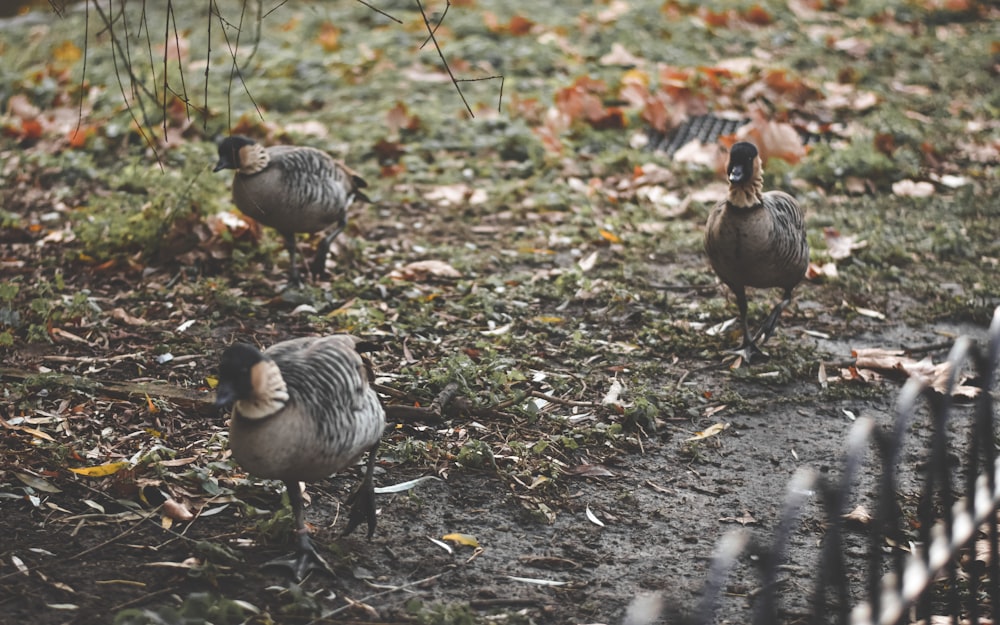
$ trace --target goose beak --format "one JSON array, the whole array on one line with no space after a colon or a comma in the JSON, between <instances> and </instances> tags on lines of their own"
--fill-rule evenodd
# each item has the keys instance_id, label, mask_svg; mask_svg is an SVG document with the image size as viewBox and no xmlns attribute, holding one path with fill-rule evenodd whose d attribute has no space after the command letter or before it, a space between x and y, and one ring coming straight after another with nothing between
<instances>
[{"instance_id":1,"label":"goose beak","mask_svg":"<svg viewBox=\"0 0 1000 625\"><path fill-rule=\"evenodd\" d=\"M729 172L728 178L731 183L739 183L743 181L744 177L744 168L740 165L734 165Z\"/></svg>"},{"instance_id":2,"label":"goose beak","mask_svg":"<svg viewBox=\"0 0 1000 625\"><path fill-rule=\"evenodd\" d=\"M224 407L232 403L236 400L236 393L232 385L226 382L220 382L217 388L215 403L216 407Z\"/></svg>"},{"instance_id":3,"label":"goose beak","mask_svg":"<svg viewBox=\"0 0 1000 625\"><path fill-rule=\"evenodd\" d=\"M224 169L231 168L230 164L227 160L223 159L219 159L213 170L213 173L218 172Z\"/></svg>"}]
</instances>

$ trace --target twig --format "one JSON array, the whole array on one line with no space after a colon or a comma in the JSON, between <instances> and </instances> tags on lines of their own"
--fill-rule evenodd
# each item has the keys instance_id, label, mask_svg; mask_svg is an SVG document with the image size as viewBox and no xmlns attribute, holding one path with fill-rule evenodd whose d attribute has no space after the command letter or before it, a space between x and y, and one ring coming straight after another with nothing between
<instances>
[{"instance_id":1,"label":"twig","mask_svg":"<svg viewBox=\"0 0 1000 625\"><path fill-rule=\"evenodd\" d=\"M399 24L403 24L404 23L400 20L380 9L370 4L364 0L357 0L358 2L372 10L377 13L378 13ZM281 3L284 4L284 2Z\"/></svg>"},{"instance_id":2,"label":"twig","mask_svg":"<svg viewBox=\"0 0 1000 625\"><path fill-rule=\"evenodd\" d=\"M455 570L455 568L450 569L434 575L372 594L324 614L320 618L309 622L307 625L314 625L332 616L348 609L358 603L366 603L373 599L383 596L387 594L400 591L411 587L429 582L439 578Z\"/></svg>"},{"instance_id":3,"label":"twig","mask_svg":"<svg viewBox=\"0 0 1000 625\"><path fill-rule=\"evenodd\" d=\"M431 39L434 35L440 26L443 22L451 6L451 0L446 0L446 6L437 23L434 27L427 39L426 38L419 48L421 51Z\"/></svg>"},{"instance_id":4,"label":"twig","mask_svg":"<svg viewBox=\"0 0 1000 625\"><path fill-rule=\"evenodd\" d=\"M445 407L454 400L459 388L458 383L450 381L427 407L403 405L389 405L385 407L387 418L392 421L426 421L437 423L443 422L443 412Z\"/></svg>"},{"instance_id":5,"label":"twig","mask_svg":"<svg viewBox=\"0 0 1000 625\"><path fill-rule=\"evenodd\" d=\"M460 388L457 382L449 382L435 398L429 406L429 409L440 417L444 408L455 396Z\"/></svg>"},{"instance_id":6,"label":"twig","mask_svg":"<svg viewBox=\"0 0 1000 625\"><path fill-rule=\"evenodd\" d=\"M79 387L84 384L89 388L94 388L94 392L118 399L130 400L136 396L149 396L153 398L164 398L186 409L208 415L218 415L218 409L209 393L166 384L135 382L118 382L89 378L85 379L75 375L54 373L42 374L3 367L0 371L0 378L49 386Z\"/></svg>"},{"instance_id":7,"label":"twig","mask_svg":"<svg viewBox=\"0 0 1000 625\"><path fill-rule=\"evenodd\" d=\"M455 77L449 65L437 40L422 3L420 0L415 1L421 13L426 28L429 34L429 38L434 44L443 65L458 93L470 116L475 117L471 107L465 97L458 82Z\"/></svg>"}]
</instances>

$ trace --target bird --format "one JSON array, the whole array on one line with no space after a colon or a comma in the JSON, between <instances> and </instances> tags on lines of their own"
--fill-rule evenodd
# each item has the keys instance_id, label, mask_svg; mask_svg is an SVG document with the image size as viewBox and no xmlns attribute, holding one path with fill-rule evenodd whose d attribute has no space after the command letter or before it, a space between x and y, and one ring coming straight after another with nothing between
<instances>
[{"instance_id":1,"label":"bird","mask_svg":"<svg viewBox=\"0 0 1000 625\"><path fill-rule=\"evenodd\" d=\"M708 216L704 244L711 266L720 279L735 294L743 330L743 343L735 352L747 365L756 355L765 356L756 343L759 337L761 346L773 334L782 311L791 301L793 289L802 281L808 267L809 251L803 210L795 198L780 190L763 192L763 167L757 147L752 143L743 141L732 145L726 170L729 184L727 197L715 206ZM755 336L749 332L746 287L761 288L782 288L782 300L772 309Z\"/></svg>"},{"instance_id":2,"label":"bird","mask_svg":"<svg viewBox=\"0 0 1000 625\"><path fill-rule=\"evenodd\" d=\"M370 541L376 526L373 474L377 449L385 426L385 412L378 396L370 384L359 350L360 339L345 333L318 337L301 337L277 343L262 351L248 343L235 343L224 350L220 360L216 402L219 407L231 405L229 443L233 458L246 471L261 478L281 480L285 485L293 513L298 542L297 552L291 556L268 562L266 566L280 566L290 570L299 581L310 571L318 569L333 572L313 545L305 525L303 503L299 482L320 480L356 463L367 450L368 456L365 477L348 501L351 509L343 535L350 534L362 521L366 521Z\"/></svg>"},{"instance_id":3,"label":"bird","mask_svg":"<svg viewBox=\"0 0 1000 625\"><path fill-rule=\"evenodd\" d=\"M282 235L290 257L290 282L295 285L301 284L295 257L295 234L318 232L334 226L319 244L311 268L312 275L323 277L331 243L345 228L348 208L355 199L372 202L361 190L368 185L360 175L322 150L310 147L285 145L266 147L245 136L235 135L224 138L218 145L218 160L213 171L235 169L232 191L233 201L242 213L276 230Z\"/></svg>"}]
</instances>

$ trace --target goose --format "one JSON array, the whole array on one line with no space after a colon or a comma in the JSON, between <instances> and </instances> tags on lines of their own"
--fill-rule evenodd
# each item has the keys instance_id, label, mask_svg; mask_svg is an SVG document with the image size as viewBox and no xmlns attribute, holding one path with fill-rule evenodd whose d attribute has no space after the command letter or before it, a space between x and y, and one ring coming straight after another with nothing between
<instances>
[{"instance_id":1,"label":"goose","mask_svg":"<svg viewBox=\"0 0 1000 625\"><path fill-rule=\"evenodd\" d=\"M761 346L773 334L782 311L790 303L793 290L803 278L808 267L809 251L802 208L790 194L775 190L763 192L762 161L755 145L748 142L739 142L732 146L727 167L729 186L727 197L715 206L708 217L704 244L713 270L735 295L743 328L743 341L741 347L733 352L749 364L753 356L764 355L755 340L759 337ZM782 288L782 300L772 309L755 336L750 335L747 319L747 288Z\"/></svg>"},{"instance_id":2,"label":"goose","mask_svg":"<svg viewBox=\"0 0 1000 625\"><path fill-rule=\"evenodd\" d=\"M323 151L309 147L282 145L265 147L246 137L235 135L223 139L218 146L218 160L213 171L235 169L232 193L233 201L242 213L276 230L282 235L290 257L290 283L301 284L295 258L295 234L318 232L336 226L321 240L311 267L312 274L319 277L325 275L325 267L331 243L345 229L347 209L355 199L370 202L369 198L360 190L368 185L358 174Z\"/></svg>"},{"instance_id":3,"label":"goose","mask_svg":"<svg viewBox=\"0 0 1000 625\"><path fill-rule=\"evenodd\" d=\"M262 352L252 345L240 343L228 347L221 356L216 401L219 406L233 405L230 415L229 446L234 458L244 470L261 478L281 480L285 484L293 513L298 541L297 553L290 557L272 561L266 564L288 568L299 579L313 569L331 570L313 546L304 522L303 498L298 482L319 480L355 464L368 451L367 465L363 481L349 499L351 509L343 535L349 534L363 521L367 521L369 541L374 533L376 522L373 476L376 453L385 424L385 411L369 380L358 349L359 338L344 334L319 337L303 337L276 343Z\"/></svg>"}]
</instances>

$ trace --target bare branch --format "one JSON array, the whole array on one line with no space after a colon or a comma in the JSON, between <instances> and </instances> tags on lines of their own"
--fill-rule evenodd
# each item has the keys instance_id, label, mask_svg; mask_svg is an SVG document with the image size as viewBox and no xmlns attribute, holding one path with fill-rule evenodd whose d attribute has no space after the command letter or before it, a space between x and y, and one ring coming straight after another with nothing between
<instances>
[{"instance_id":1,"label":"bare branch","mask_svg":"<svg viewBox=\"0 0 1000 625\"><path fill-rule=\"evenodd\" d=\"M475 116L458 83L446 59L434 33L434 30L431 26L423 6L420 0L415 0L429 34L429 38L433 43L443 64L445 69L457 91L470 116L474 118ZM450 7L450 0L447 1Z\"/></svg>"},{"instance_id":2,"label":"bare branch","mask_svg":"<svg viewBox=\"0 0 1000 625\"><path fill-rule=\"evenodd\" d=\"M370 4L364 0L357 0L358 2L372 10L377 13L378 13L399 24L403 24L404 23L400 20L380 9ZM282 0L284 1L280 4L284 4L288 0Z\"/></svg>"}]
</instances>

